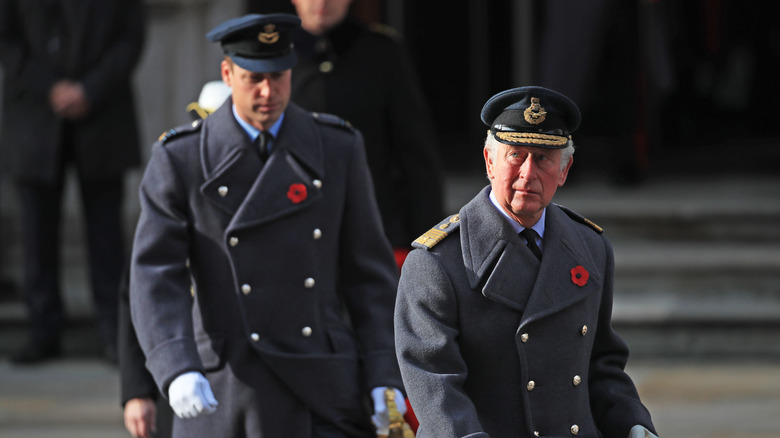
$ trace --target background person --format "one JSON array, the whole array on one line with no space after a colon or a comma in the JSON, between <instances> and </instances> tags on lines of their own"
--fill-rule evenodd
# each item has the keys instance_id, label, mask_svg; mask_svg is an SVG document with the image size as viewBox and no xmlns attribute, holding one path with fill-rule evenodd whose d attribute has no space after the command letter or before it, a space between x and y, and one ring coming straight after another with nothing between
<instances>
[{"instance_id":1,"label":"background person","mask_svg":"<svg viewBox=\"0 0 780 438\"><path fill-rule=\"evenodd\" d=\"M579 109L567 97L543 87L522 87L501 92L487 100L480 117L489 128L483 154L490 184L460 210L420 237L404 265L398 290L395 330L399 362L410 401L419 420L418 437L504 437L565 436L621 438L653 436L653 423L625 369L629 350L611 327L614 261L611 245L598 226L570 211L551 203L557 188L564 184L572 164L573 144L570 136L580 123Z\"/></svg>"},{"instance_id":2,"label":"background person","mask_svg":"<svg viewBox=\"0 0 780 438\"><path fill-rule=\"evenodd\" d=\"M44 1L0 0L0 59L4 73L0 159L0 170L12 180L18 192L21 214L23 249L23 293L30 320L30 340L11 360L18 364L34 363L59 356L64 317L60 280L60 233L65 175L72 167L77 173L86 226L90 281L95 307L98 333L110 361L116 361L117 293L125 256L121 223L124 178L126 171L140 164L140 153L131 76L141 54L144 34L143 5L137 0L87 0L81 1L49 0Z\"/></svg>"}]
</instances>

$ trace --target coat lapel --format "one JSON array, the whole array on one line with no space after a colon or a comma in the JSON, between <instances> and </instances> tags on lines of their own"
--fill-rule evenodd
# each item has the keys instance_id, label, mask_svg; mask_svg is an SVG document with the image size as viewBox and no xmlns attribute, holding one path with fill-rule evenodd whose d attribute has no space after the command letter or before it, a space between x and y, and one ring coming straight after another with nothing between
<instances>
[{"instance_id":1,"label":"coat lapel","mask_svg":"<svg viewBox=\"0 0 780 438\"><path fill-rule=\"evenodd\" d=\"M274 144L274 150L264 166L253 149L248 137L233 118L231 104L224 106L206 119L204 129L210 129L202 135L206 143L203 148L204 173L209 176L201 188L204 194L233 216L227 231L257 226L306 208L321 198L322 194L316 182L324 177L323 146L311 116L293 105L288 107L282 127ZM228 189L225 196L220 192L220 187Z\"/></svg>"},{"instance_id":2,"label":"coat lapel","mask_svg":"<svg viewBox=\"0 0 780 438\"><path fill-rule=\"evenodd\" d=\"M501 303L519 311L523 311L530 293L534 286L539 268L539 261L522 244L507 221L496 209L488 199L489 187L487 187L461 210L461 240L463 259L472 289L476 289L482 284L482 294L487 298Z\"/></svg>"},{"instance_id":3,"label":"coat lapel","mask_svg":"<svg viewBox=\"0 0 780 438\"><path fill-rule=\"evenodd\" d=\"M601 289L603 283L600 272L583 239L577 232L568 216L552 203L547 209L547 219L544 240L543 257L538 275L523 316L521 326L538 319L548 316L576 303ZM574 283L571 270L579 265L589 273L587 281L582 287Z\"/></svg>"}]
</instances>

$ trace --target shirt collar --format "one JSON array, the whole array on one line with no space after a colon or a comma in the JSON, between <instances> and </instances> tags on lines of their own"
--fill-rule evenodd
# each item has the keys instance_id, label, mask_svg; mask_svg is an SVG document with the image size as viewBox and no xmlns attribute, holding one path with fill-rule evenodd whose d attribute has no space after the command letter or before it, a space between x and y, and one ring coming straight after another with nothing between
<instances>
[{"instance_id":1,"label":"shirt collar","mask_svg":"<svg viewBox=\"0 0 780 438\"><path fill-rule=\"evenodd\" d=\"M241 118L238 114L236 110L235 103L232 108L233 113L234 117L239 124L244 130L252 141L256 139L260 131L256 128ZM284 111L279 118L269 130L269 131L273 136L273 138L269 145L269 150L270 152L270 147L273 143L273 139L277 138L278 134L285 116Z\"/></svg>"}]
</instances>

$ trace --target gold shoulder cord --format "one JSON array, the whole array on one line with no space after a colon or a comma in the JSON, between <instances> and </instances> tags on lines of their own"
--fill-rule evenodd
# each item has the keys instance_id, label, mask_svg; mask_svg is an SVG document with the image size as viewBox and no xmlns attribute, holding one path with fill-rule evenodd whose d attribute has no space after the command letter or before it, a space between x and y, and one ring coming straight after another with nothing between
<instances>
[{"instance_id":1,"label":"gold shoulder cord","mask_svg":"<svg viewBox=\"0 0 780 438\"><path fill-rule=\"evenodd\" d=\"M377 435L378 438L414 438L414 433L409 425L399 411L395 399L395 391L390 388L386 388L385 393L385 399L388 410L390 423L388 435Z\"/></svg>"}]
</instances>

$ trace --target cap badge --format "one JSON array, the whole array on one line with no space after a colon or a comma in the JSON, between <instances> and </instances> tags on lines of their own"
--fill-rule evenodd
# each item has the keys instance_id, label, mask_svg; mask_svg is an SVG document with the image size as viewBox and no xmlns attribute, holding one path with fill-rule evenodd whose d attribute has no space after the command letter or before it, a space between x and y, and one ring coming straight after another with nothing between
<instances>
[{"instance_id":1,"label":"cap badge","mask_svg":"<svg viewBox=\"0 0 780 438\"><path fill-rule=\"evenodd\" d=\"M279 33L276 29L276 26L273 24L266 24L263 28L263 32L258 33L258 39L261 43L268 44L272 44L276 43L279 39Z\"/></svg>"},{"instance_id":2,"label":"cap badge","mask_svg":"<svg viewBox=\"0 0 780 438\"><path fill-rule=\"evenodd\" d=\"M539 98L532 97L530 106L524 110L524 118L528 123L536 125L541 123L545 120L546 116L546 112L544 108L540 106Z\"/></svg>"}]
</instances>

